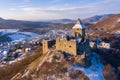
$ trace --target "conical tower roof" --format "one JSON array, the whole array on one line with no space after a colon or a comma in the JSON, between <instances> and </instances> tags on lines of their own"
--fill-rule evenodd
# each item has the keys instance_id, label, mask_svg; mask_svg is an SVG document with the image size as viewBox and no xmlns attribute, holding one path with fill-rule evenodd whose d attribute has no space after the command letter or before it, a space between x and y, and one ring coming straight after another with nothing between
<instances>
[{"instance_id":1,"label":"conical tower roof","mask_svg":"<svg viewBox=\"0 0 120 80\"><path fill-rule=\"evenodd\" d=\"M84 29L87 27L80 21L82 20L78 19L77 22L73 27L73 28L77 28Z\"/></svg>"}]
</instances>

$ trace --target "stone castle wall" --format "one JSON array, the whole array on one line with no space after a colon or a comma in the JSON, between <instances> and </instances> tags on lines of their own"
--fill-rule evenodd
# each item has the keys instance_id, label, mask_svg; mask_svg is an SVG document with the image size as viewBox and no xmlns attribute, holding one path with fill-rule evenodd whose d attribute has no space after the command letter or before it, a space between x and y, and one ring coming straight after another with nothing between
<instances>
[{"instance_id":1,"label":"stone castle wall","mask_svg":"<svg viewBox=\"0 0 120 80\"><path fill-rule=\"evenodd\" d=\"M43 40L42 42L43 48L43 53L47 53L54 44L55 46L55 40L50 40L52 41L47 40Z\"/></svg>"},{"instance_id":2,"label":"stone castle wall","mask_svg":"<svg viewBox=\"0 0 120 80\"><path fill-rule=\"evenodd\" d=\"M60 50L68 53L73 55L77 55L77 45L76 40L69 40L69 41L65 39L59 40L61 39L56 39L56 50Z\"/></svg>"},{"instance_id":3,"label":"stone castle wall","mask_svg":"<svg viewBox=\"0 0 120 80\"><path fill-rule=\"evenodd\" d=\"M47 53L49 50L49 45L47 40L43 40L42 42L43 48L43 53Z\"/></svg>"},{"instance_id":4,"label":"stone castle wall","mask_svg":"<svg viewBox=\"0 0 120 80\"><path fill-rule=\"evenodd\" d=\"M42 42L43 48L43 53L47 53L49 50L49 46L47 45L49 45L47 40L43 40Z\"/></svg>"}]
</instances>

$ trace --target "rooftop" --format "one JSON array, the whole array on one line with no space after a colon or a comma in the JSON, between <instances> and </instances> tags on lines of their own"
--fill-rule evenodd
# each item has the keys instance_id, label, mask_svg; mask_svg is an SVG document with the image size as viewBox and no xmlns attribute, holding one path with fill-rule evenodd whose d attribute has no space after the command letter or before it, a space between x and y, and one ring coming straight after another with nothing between
<instances>
[{"instance_id":1,"label":"rooftop","mask_svg":"<svg viewBox=\"0 0 120 80\"><path fill-rule=\"evenodd\" d=\"M73 27L74 28L78 28L85 29L87 27L80 21L82 20L78 19L77 22Z\"/></svg>"}]
</instances>

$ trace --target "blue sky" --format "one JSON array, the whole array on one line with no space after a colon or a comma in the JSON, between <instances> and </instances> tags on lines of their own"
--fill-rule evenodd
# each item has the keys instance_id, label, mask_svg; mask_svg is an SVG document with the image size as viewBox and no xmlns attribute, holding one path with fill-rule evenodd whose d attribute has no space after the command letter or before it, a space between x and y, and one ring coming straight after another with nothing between
<instances>
[{"instance_id":1,"label":"blue sky","mask_svg":"<svg viewBox=\"0 0 120 80\"><path fill-rule=\"evenodd\" d=\"M61 19L66 18L70 19L85 18L95 15L103 14L120 13L120 9L119 4L120 4L120 0L0 0L0 17L7 19L11 19L24 20L29 20L33 21L42 20L48 20Z\"/></svg>"}]
</instances>

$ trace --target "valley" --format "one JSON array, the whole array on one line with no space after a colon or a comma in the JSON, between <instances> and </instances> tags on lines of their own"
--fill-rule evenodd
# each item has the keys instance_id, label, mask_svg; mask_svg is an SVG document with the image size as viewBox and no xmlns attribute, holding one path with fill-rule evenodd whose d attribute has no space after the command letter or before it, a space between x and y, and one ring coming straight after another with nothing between
<instances>
[{"instance_id":1,"label":"valley","mask_svg":"<svg viewBox=\"0 0 120 80\"><path fill-rule=\"evenodd\" d=\"M58 79L63 80L74 80L72 79L81 80L93 80L93 78L96 80L119 80L120 78L120 61L119 63L120 55L120 35L119 31L120 27L119 21L120 17L119 14L115 14L106 17L102 19L100 16L101 20L97 19L98 22L88 22L90 18L87 20L83 20L79 22L83 24L86 26L85 33L85 38L83 40L84 35L81 37L75 33L77 37L78 38L74 38L72 32L73 34L73 28L75 21L76 20L72 20L64 19L59 21L59 20L56 21L54 20L50 22L41 22L21 21L7 20L1 19L0 21L0 25L5 27L1 27L0 32L0 80L40 80L54 80ZM43 39L50 41L54 41L56 44L56 42L57 37L61 40L65 38L66 38L66 42L71 40L76 41L78 45L79 46L76 50L80 50L76 54L80 54L76 56L70 54L69 49L68 50L63 48L60 48L64 50L63 51L59 50L56 50L56 45L52 43L52 47L48 48L49 51L46 53L43 52L44 45L42 41L43 41ZM85 43L85 45L83 44L89 40L89 45L91 50L90 54L87 48ZM59 47L65 44L64 41ZM86 47L86 49L85 50L82 46ZM14 26L18 26L17 28ZM80 34L84 34L84 33L80 33ZM69 46L72 47L73 45Z\"/></svg>"}]
</instances>

